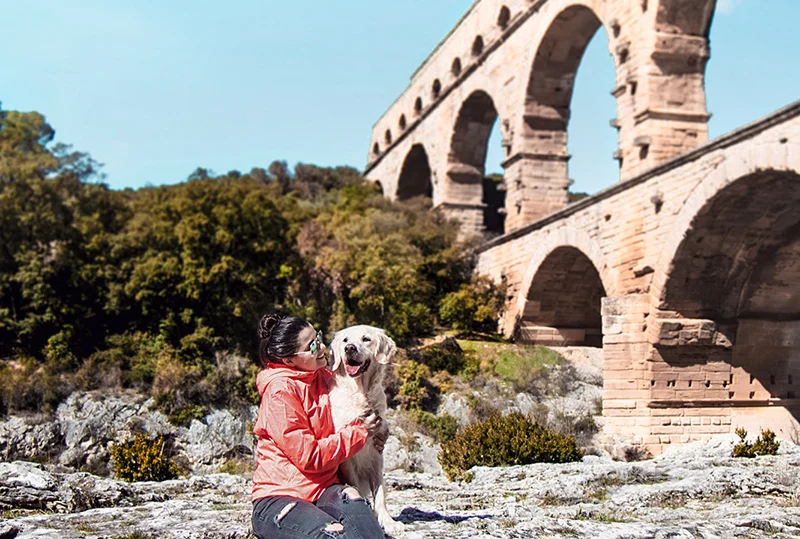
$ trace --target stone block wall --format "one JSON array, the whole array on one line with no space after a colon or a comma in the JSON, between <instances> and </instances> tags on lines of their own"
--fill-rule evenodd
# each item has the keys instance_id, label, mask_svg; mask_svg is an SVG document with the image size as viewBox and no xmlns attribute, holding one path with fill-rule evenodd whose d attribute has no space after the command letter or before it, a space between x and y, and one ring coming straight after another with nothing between
<instances>
[{"instance_id":1,"label":"stone block wall","mask_svg":"<svg viewBox=\"0 0 800 539\"><path fill-rule=\"evenodd\" d=\"M542 344L577 341L581 329L548 325L554 314L542 315L536 282L557 283L561 288L551 289L568 311L574 303L574 283L564 286L552 278L552 259L566 247L580 252L595 269L607 296L602 299L602 343L604 359L604 433L611 438L623 438L642 445L655 455L670 445L704 439L743 426L757 435L761 427L769 427L785 438L797 437L800 415L797 386L800 381L800 322L790 317L800 315L800 242L794 240L760 258L742 292L741 319L706 317L680 295L680 305L665 303L666 284L675 270L673 256L690 237L702 238L705 232L692 230L701 215L723 194L728 197L736 183L777 170L789 171L789 188L800 194L800 102L653 170L486 244L480 251L477 271L508 284L507 308L499 328L508 335ZM788 222L800 222L800 210L789 203L779 215L767 207L763 216L772 215ZM742 215L725 226L749 226ZM704 250L711 256L720 242L716 240ZM750 192L741 189L741 197L752 199Z\"/></svg>"}]
</instances>

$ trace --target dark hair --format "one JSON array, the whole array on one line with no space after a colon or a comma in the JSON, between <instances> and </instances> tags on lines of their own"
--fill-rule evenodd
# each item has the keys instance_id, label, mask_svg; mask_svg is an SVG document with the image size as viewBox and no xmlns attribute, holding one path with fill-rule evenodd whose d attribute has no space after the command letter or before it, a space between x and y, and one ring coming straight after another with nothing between
<instances>
[{"instance_id":1,"label":"dark hair","mask_svg":"<svg viewBox=\"0 0 800 539\"><path fill-rule=\"evenodd\" d=\"M258 329L259 345L259 353L261 362L265 367L269 363L284 363L282 359L297 354L298 338L301 331L311 324L307 321L298 317L279 314L267 314L261 318Z\"/></svg>"}]
</instances>

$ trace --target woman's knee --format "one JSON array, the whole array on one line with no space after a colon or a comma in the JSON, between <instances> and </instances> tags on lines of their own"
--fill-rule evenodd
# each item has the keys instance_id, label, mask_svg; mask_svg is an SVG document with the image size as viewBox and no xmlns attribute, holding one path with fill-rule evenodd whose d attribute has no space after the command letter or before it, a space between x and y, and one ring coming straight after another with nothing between
<instances>
[{"instance_id":1,"label":"woman's knee","mask_svg":"<svg viewBox=\"0 0 800 539\"><path fill-rule=\"evenodd\" d=\"M344 527L341 523L337 522L336 522L329 524L324 530L325 532L330 533L340 533L344 531Z\"/></svg>"},{"instance_id":2,"label":"woman's knee","mask_svg":"<svg viewBox=\"0 0 800 539\"><path fill-rule=\"evenodd\" d=\"M342 492L342 494L352 501L359 500L363 498L356 488L351 486L347 486Z\"/></svg>"}]
</instances>

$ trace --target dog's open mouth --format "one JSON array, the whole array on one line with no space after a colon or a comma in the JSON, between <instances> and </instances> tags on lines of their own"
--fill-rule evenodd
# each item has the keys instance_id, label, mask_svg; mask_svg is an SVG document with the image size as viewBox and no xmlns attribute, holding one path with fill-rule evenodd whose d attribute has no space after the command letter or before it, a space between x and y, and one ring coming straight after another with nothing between
<instances>
[{"instance_id":1,"label":"dog's open mouth","mask_svg":"<svg viewBox=\"0 0 800 539\"><path fill-rule=\"evenodd\" d=\"M368 359L361 363L350 363L347 361L345 361L345 370L350 377L356 377L364 373L368 367L370 363L370 359Z\"/></svg>"}]
</instances>

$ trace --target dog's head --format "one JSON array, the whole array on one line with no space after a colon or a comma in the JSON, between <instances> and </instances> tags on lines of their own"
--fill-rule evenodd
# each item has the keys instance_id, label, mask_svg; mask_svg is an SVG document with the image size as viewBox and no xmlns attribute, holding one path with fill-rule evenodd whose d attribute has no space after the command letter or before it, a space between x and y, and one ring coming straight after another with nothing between
<instances>
[{"instance_id":1,"label":"dog's head","mask_svg":"<svg viewBox=\"0 0 800 539\"><path fill-rule=\"evenodd\" d=\"M388 364L396 353L396 346L393 340L387 336L382 329L364 325L347 327L336 333L330 347L332 358L331 370L335 372L340 369L350 377L357 378L369 371L373 361L379 364Z\"/></svg>"}]
</instances>

